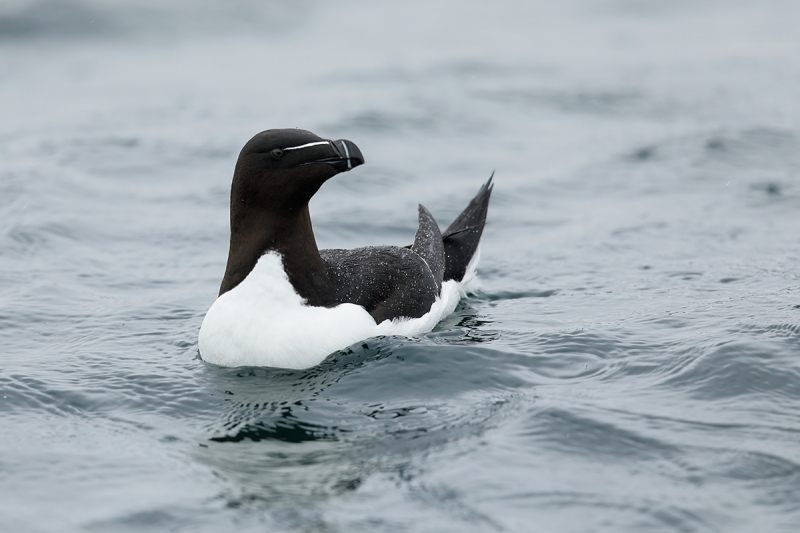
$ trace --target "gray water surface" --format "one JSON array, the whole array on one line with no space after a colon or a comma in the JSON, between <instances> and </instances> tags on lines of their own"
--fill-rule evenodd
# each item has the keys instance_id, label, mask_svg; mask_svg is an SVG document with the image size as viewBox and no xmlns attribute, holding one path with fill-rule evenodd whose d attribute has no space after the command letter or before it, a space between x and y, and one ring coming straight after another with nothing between
<instances>
[{"instance_id":1,"label":"gray water surface","mask_svg":"<svg viewBox=\"0 0 800 533\"><path fill-rule=\"evenodd\" d=\"M2 531L354 531L375 532L796 531L800 522L800 65L800 4L786 0L690 1L607 0L458 2L194 2L17 0L0 6L0 525ZM274 127L302 127L328 138L349 138L360 146L368 164L326 183L310 206L321 248L412 243L421 201L445 228L495 169L496 183L479 268L483 290L422 338L370 338L306 371L218 368L199 360L196 339L201 320L217 294L227 255L229 185L238 150L255 132Z\"/></svg>"}]
</instances>

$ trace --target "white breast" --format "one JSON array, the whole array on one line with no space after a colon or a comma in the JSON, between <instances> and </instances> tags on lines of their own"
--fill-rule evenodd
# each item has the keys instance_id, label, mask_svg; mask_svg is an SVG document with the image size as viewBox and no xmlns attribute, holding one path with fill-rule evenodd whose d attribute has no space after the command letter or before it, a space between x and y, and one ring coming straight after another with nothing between
<instances>
[{"instance_id":1,"label":"white breast","mask_svg":"<svg viewBox=\"0 0 800 533\"><path fill-rule=\"evenodd\" d=\"M452 312L465 292L460 283L451 280L443 283L441 293L427 314L415 319L387 320L378 325L362 306L346 303L333 308L316 307L305 305L305 300L295 292L283 268L281 257L277 253L271 252L261 257L251 273L236 287L219 297L210 308L202 324L199 334L199 353L205 361L222 366L264 366L297 369L307 368L319 364L330 354L362 340L380 335L394 335L413 336L432 330L439 321ZM474 279L474 267L480 254L476 252L464 281Z\"/></svg>"}]
</instances>

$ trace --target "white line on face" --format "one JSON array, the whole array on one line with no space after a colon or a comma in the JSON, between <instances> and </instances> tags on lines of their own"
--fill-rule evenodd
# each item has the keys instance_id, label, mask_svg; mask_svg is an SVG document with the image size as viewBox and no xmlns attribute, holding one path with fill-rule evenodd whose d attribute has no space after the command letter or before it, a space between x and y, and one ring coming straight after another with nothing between
<instances>
[{"instance_id":1,"label":"white line on face","mask_svg":"<svg viewBox=\"0 0 800 533\"><path fill-rule=\"evenodd\" d=\"M327 141L321 141L317 142L314 142L292 147L283 148L284 151L295 150L310 147L329 144L329 142Z\"/></svg>"}]
</instances>

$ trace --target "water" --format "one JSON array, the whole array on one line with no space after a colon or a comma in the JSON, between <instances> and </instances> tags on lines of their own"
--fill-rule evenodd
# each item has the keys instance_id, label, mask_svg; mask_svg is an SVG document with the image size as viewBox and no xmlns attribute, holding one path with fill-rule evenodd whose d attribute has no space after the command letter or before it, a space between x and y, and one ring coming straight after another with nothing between
<instances>
[{"instance_id":1,"label":"water","mask_svg":"<svg viewBox=\"0 0 800 533\"><path fill-rule=\"evenodd\" d=\"M795 531L800 519L800 282L798 275L800 204L800 34L796 30L800 4L783 0L681 2L624 0L551 2L234 2L70 2L20 0L0 6L0 417L0 525L3 531L612 531ZM237 152L251 135L265 128L296 126L358 143L368 164L327 183L310 205L318 241L323 248L412 243L420 201L446 226L494 169L496 184L479 268L484 289L424 338L371 338L305 372L214 368L196 357L200 321L216 295L227 253L229 184Z\"/></svg>"}]
</instances>

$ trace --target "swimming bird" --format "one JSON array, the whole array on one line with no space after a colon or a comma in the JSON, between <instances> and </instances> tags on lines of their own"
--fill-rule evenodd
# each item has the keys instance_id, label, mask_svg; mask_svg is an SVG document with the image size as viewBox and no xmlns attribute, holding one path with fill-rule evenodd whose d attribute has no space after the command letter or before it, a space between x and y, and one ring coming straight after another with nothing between
<instances>
[{"instance_id":1,"label":"swimming bird","mask_svg":"<svg viewBox=\"0 0 800 533\"><path fill-rule=\"evenodd\" d=\"M381 335L414 336L431 330L454 309L475 277L481 237L493 186L491 176L471 202L442 234L430 211L419 205L419 226L412 245L405 247L382 246L353 249L318 249L311 223L308 202L328 179L365 163L359 148L349 140L326 140L308 131L297 129L273 129L256 134L242 149L235 166L230 197L230 243L228 261L218 296L204 318L197 342L202 360L222 366L261 366L296 369L312 367L322 362L329 354L362 340Z\"/></svg>"}]
</instances>

